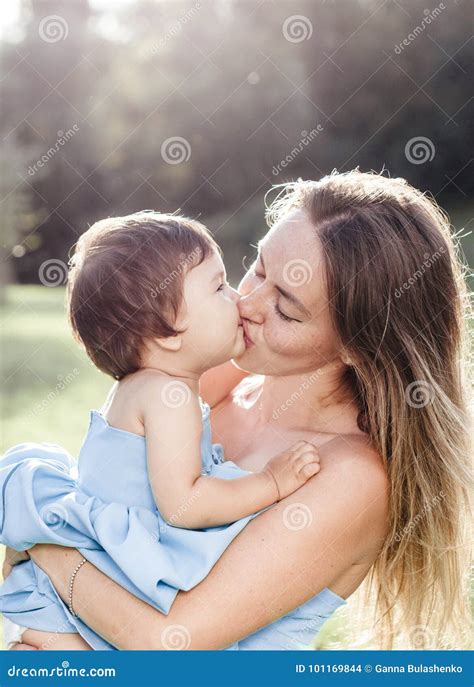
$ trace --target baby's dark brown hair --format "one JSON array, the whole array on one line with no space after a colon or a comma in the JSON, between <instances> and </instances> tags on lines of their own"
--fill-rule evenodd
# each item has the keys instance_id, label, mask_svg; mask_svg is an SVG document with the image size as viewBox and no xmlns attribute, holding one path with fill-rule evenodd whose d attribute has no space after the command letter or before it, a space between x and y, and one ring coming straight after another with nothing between
<instances>
[{"instance_id":1,"label":"baby's dark brown hair","mask_svg":"<svg viewBox=\"0 0 474 687\"><path fill-rule=\"evenodd\" d=\"M198 221L175 215L166 215L151 211L143 211L122 217L111 217L97 222L79 238L71 259L67 293L69 318L75 336L83 345L87 353L97 368L118 380L140 368L143 345L148 338L175 336L178 332L175 324L183 302L183 286L186 272L201 263L219 249L206 228Z\"/></svg>"}]
</instances>

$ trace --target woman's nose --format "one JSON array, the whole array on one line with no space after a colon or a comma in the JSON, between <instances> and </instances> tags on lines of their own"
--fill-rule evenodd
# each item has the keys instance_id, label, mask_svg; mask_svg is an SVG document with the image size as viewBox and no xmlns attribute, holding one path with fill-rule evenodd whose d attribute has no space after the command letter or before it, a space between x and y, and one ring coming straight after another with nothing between
<instances>
[{"instance_id":1,"label":"woman's nose","mask_svg":"<svg viewBox=\"0 0 474 687\"><path fill-rule=\"evenodd\" d=\"M255 290L246 295L242 295L238 303L237 304L239 311L241 317L256 322L263 322L264 317L261 306L259 303L259 297Z\"/></svg>"}]
</instances>

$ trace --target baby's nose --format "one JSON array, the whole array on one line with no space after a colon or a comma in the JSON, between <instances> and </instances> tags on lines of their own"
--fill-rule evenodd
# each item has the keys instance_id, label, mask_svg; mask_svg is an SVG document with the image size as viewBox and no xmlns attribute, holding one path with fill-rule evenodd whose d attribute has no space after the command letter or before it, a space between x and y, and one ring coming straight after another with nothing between
<instances>
[{"instance_id":1,"label":"baby's nose","mask_svg":"<svg viewBox=\"0 0 474 687\"><path fill-rule=\"evenodd\" d=\"M230 295L232 299L235 303L238 303L240 299L240 296L237 290L230 286L229 287Z\"/></svg>"}]
</instances>

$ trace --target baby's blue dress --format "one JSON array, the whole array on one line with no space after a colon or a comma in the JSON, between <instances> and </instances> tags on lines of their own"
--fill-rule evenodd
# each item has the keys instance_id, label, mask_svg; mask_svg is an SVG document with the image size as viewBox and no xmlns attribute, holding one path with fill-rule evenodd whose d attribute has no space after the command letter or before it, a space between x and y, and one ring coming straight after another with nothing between
<instances>
[{"instance_id":1,"label":"baby's blue dress","mask_svg":"<svg viewBox=\"0 0 474 687\"><path fill-rule=\"evenodd\" d=\"M227 525L197 530L184 529L167 524L156 507L147 474L146 439L142 436L110 426L100 412L92 410L88 431L80 452L78 465L62 447L51 444L20 444L9 450L0 462L0 542L18 550L24 550L36 543L53 543L77 548L88 560L127 590L164 613L168 613L179 590L189 590L204 579L230 543L254 517L265 509ZM71 614L54 589L47 575L30 560L15 567L0 589L0 610L8 619L25 627L53 632L78 632L95 649L114 649L108 642ZM345 601L327 588L290 614L227 648L232 649L300 649L312 639L324 620ZM224 460L221 445L212 445L208 405L203 403L202 474L231 480L249 474L231 461Z\"/></svg>"}]
</instances>

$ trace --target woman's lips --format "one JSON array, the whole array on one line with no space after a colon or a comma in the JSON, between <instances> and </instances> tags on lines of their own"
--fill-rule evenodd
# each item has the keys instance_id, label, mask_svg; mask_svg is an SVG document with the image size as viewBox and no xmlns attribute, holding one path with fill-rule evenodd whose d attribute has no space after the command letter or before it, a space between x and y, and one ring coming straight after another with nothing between
<instances>
[{"instance_id":1,"label":"woman's lips","mask_svg":"<svg viewBox=\"0 0 474 687\"><path fill-rule=\"evenodd\" d=\"M242 323L244 335L244 338L246 346L247 347L254 345L254 342L251 338L249 334L248 327L248 323L244 320L243 319Z\"/></svg>"}]
</instances>

